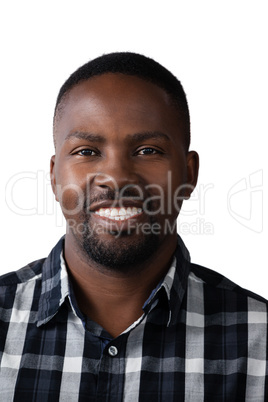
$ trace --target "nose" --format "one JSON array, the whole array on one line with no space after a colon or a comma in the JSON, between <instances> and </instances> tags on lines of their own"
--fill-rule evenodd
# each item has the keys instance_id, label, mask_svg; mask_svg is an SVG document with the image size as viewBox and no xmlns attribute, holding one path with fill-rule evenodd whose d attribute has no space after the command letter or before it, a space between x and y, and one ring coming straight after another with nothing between
<instances>
[{"instance_id":1,"label":"nose","mask_svg":"<svg viewBox=\"0 0 268 402\"><path fill-rule=\"evenodd\" d=\"M138 184L138 179L133 162L131 156L120 155L116 152L111 153L106 156L98 166L98 170L94 178L94 184L99 187L106 188L116 191L118 191L125 187L134 185Z\"/></svg>"}]
</instances>

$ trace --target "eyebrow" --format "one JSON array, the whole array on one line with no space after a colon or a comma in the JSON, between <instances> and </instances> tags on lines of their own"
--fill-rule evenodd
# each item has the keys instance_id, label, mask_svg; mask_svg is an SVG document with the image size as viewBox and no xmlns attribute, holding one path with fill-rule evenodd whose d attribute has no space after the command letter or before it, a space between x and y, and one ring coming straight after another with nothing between
<instances>
[{"instance_id":1,"label":"eyebrow","mask_svg":"<svg viewBox=\"0 0 268 402\"><path fill-rule=\"evenodd\" d=\"M136 142L145 141L151 139L158 139L171 141L168 135L162 132L158 131L149 131L147 132L143 132L139 133L129 134L126 137L128 141L132 142ZM89 142L94 142L103 143L107 140L101 135L88 132L76 131L75 132L69 133L66 138L65 141L66 141L73 138L83 139Z\"/></svg>"},{"instance_id":2,"label":"eyebrow","mask_svg":"<svg viewBox=\"0 0 268 402\"><path fill-rule=\"evenodd\" d=\"M89 142L97 142L102 143L106 140L105 139L103 136L96 134L88 132L75 131L67 135L66 139L64 140L66 141L72 138L84 139L85 140Z\"/></svg>"},{"instance_id":3,"label":"eyebrow","mask_svg":"<svg viewBox=\"0 0 268 402\"><path fill-rule=\"evenodd\" d=\"M151 132L146 132L136 133L131 135L131 134L127 136L130 141L135 142L143 141L151 139L159 139L171 141L168 135L162 132L158 131L153 131Z\"/></svg>"}]
</instances>

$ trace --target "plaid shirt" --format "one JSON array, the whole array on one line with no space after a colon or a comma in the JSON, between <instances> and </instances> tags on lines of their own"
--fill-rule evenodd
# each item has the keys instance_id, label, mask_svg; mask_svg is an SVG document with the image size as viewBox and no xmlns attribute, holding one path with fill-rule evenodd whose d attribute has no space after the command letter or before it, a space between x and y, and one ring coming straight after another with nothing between
<instances>
[{"instance_id":1,"label":"plaid shirt","mask_svg":"<svg viewBox=\"0 0 268 402\"><path fill-rule=\"evenodd\" d=\"M150 400L154 402L189 401L198 402L241 401L268 402L267 327L267 301L239 287L217 273L190 263L188 251L178 237L178 246L172 265L162 283L146 302L143 316L119 336L114 339L97 324L83 318L75 305L62 255L63 239L54 248L48 258L32 263L18 271L3 276L0 280L0 401L39 401L62 401L129 402Z\"/></svg>"}]
</instances>

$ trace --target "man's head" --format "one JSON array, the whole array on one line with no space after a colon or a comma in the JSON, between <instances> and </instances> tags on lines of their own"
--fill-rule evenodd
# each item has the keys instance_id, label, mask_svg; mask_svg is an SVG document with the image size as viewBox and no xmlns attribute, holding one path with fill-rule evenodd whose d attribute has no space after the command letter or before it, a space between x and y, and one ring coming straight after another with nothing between
<instances>
[{"instance_id":1,"label":"man's head","mask_svg":"<svg viewBox=\"0 0 268 402\"><path fill-rule=\"evenodd\" d=\"M173 74L160 64L154 60L139 54L127 52L118 52L101 56L88 62L75 71L65 82L60 89L55 106L54 117L54 129L61 111L64 107L66 98L71 89L79 83L99 75L110 73L118 73L138 77L142 79L153 83L163 89L170 97L171 101L177 109L181 124L183 124L185 147L188 151L190 143L190 119L188 106L186 96L183 88L180 82ZM54 141L55 143L55 134Z\"/></svg>"},{"instance_id":2,"label":"man's head","mask_svg":"<svg viewBox=\"0 0 268 402\"><path fill-rule=\"evenodd\" d=\"M153 61L142 56L127 54L106 55L100 58L102 67L98 69L99 61L93 61L82 67L67 80L59 94L55 113L54 130L56 145L56 155L51 158L52 185L56 198L60 203L67 222L66 240L74 245L92 262L108 269L124 271L133 269L159 251L170 253L176 246L176 221L183 199L189 197L196 183L198 168L198 155L194 152L188 152L189 136L189 116L185 95L179 82L166 70ZM143 59L149 65L143 68L143 76L138 68L130 70L131 61L138 61L140 66ZM88 75L91 68L90 63L94 66L94 74ZM172 82L178 86L176 91L172 86ZM164 71L164 80L159 71ZM152 79L148 74L152 69Z\"/></svg>"}]
</instances>

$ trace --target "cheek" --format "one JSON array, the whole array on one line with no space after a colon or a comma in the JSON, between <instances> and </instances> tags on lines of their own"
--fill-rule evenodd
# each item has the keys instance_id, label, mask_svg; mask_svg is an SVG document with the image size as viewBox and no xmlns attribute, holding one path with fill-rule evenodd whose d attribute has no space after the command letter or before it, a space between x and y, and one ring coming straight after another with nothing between
<instances>
[{"instance_id":1,"label":"cheek","mask_svg":"<svg viewBox=\"0 0 268 402\"><path fill-rule=\"evenodd\" d=\"M184 196L185 188L185 183L184 178L180 175L174 175L173 171L168 171L164 176L159 175L157 182L153 182L151 179L151 183L145 186L146 194L146 199L145 206L147 206L149 211L152 210L158 215L160 219L164 219L168 218L175 219L180 211L180 210Z\"/></svg>"},{"instance_id":2,"label":"cheek","mask_svg":"<svg viewBox=\"0 0 268 402\"><path fill-rule=\"evenodd\" d=\"M63 186L62 186L58 192L59 196L59 200L63 214L67 218L73 217L81 214L83 211L85 203L85 198L84 193L81 189L80 187L70 184L69 185Z\"/></svg>"},{"instance_id":3,"label":"cheek","mask_svg":"<svg viewBox=\"0 0 268 402\"><path fill-rule=\"evenodd\" d=\"M75 215L80 215L83 211L86 199L85 192L84 190L85 186L81 181L78 176L74 174L71 170L66 167L66 170L58 172L57 178L57 182L56 187L57 197L61 206L62 211L66 219Z\"/></svg>"},{"instance_id":4,"label":"cheek","mask_svg":"<svg viewBox=\"0 0 268 402\"><path fill-rule=\"evenodd\" d=\"M166 174L161 184L163 189L165 206L165 214L172 218L176 219L176 218L180 211L184 197L184 194L187 187L186 180L186 172L181 168L178 165L174 168L169 170Z\"/></svg>"}]
</instances>

